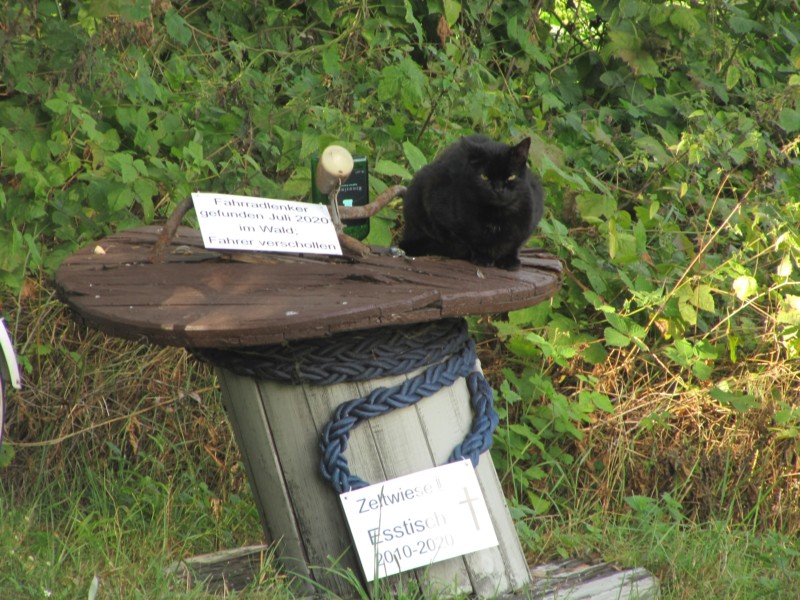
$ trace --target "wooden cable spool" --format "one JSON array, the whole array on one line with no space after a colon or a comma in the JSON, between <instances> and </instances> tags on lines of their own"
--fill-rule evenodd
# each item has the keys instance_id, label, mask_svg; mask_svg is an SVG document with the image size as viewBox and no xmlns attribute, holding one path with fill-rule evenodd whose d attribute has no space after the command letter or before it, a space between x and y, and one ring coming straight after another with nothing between
<instances>
[{"instance_id":1,"label":"wooden cable spool","mask_svg":"<svg viewBox=\"0 0 800 600\"><path fill-rule=\"evenodd\" d=\"M500 312L527 307L548 299L560 288L561 262L539 251L523 250L521 270L511 272L438 257L406 258L374 253L363 256L338 257L214 252L204 249L198 231L178 226L166 239L160 227L143 227L112 235L67 257L55 276L58 294L83 322L111 335L150 343L198 349L244 349L265 345L296 344L306 340L405 324L420 324L439 319ZM286 569L343 597L354 593L347 581L327 568L359 570L337 496L318 475L318 434L338 405L382 386L398 384L413 373L351 383L324 385L283 383L240 375L224 367L216 367L223 400L242 454L267 538L277 545L277 555ZM377 482L445 463L454 446L466 437L472 417L466 385L463 379L412 406L371 420L352 432L348 450L351 467L370 482ZM390 578L395 586L414 577L422 589L443 588L450 592L490 596L522 588L529 580L529 572L490 457L486 451L476 470L501 545Z\"/></svg>"}]
</instances>

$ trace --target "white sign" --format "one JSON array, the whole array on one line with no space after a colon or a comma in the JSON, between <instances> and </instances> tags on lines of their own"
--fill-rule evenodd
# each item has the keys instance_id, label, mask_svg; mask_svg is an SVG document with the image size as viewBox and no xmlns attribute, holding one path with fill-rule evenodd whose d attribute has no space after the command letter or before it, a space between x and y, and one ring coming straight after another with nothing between
<instances>
[{"instance_id":1,"label":"white sign","mask_svg":"<svg viewBox=\"0 0 800 600\"><path fill-rule=\"evenodd\" d=\"M205 247L215 249L341 255L342 251L331 219L325 205L245 196L194 192L192 197Z\"/></svg>"},{"instance_id":2,"label":"white sign","mask_svg":"<svg viewBox=\"0 0 800 600\"><path fill-rule=\"evenodd\" d=\"M340 497L365 577L368 581L498 545L492 522L472 464L468 459L419 472L341 494Z\"/></svg>"}]
</instances>

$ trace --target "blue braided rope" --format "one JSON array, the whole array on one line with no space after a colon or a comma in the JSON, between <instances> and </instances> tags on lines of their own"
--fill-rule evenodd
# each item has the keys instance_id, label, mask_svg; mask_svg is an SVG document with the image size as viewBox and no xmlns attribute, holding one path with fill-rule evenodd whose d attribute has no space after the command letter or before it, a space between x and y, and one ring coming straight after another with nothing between
<instances>
[{"instance_id":1,"label":"blue braided rope","mask_svg":"<svg viewBox=\"0 0 800 600\"><path fill-rule=\"evenodd\" d=\"M366 396L343 403L335 410L332 420L323 427L320 441L321 457L320 470L322 475L338 493L369 485L351 472L344 456L351 430L362 422L395 409L409 406L462 378L466 379L474 416L470 429L464 440L451 452L450 463L468 458L477 466L480 454L489 449L498 418L494 410L492 390L481 373L475 369L476 358L475 347L463 319L447 319L428 323L353 332L287 344L233 349L194 349L194 355L244 376L295 384L304 383L327 385L342 382L361 381L406 373L427 366L422 373L396 386L376 389Z\"/></svg>"},{"instance_id":2,"label":"blue braided rope","mask_svg":"<svg viewBox=\"0 0 800 600\"><path fill-rule=\"evenodd\" d=\"M321 454L320 471L323 477L339 493L367 486L367 482L350 472L348 462L344 456L350 432L363 421L398 408L407 407L453 383L460 378L465 377L470 394L474 416L470 430L463 441L452 452L448 462L453 462L469 458L476 467L480 454L491 448L493 433L498 423L498 417L493 406L493 392L480 371L474 370L476 360L475 345L467 334L462 349L442 362L431 366L415 377L393 387L376 389L366 396L345 402L337 407L331 420L324 427L321 434L320 446Z\"/></svg>"}]
</instances>

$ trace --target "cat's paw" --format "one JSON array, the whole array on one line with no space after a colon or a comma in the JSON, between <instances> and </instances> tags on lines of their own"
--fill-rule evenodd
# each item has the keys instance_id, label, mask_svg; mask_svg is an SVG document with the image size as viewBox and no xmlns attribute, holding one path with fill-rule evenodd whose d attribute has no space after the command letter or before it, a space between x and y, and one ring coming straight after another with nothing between
<instances>
[{"instance_id":1,"label":"cat's paw","mask_svg":"<svg viewBox=\"0 0 800 600\"><path fill-rule=\"evenodd\" d=\"M494 264L497 267L502 269L514 271L519 270L521 266L521 262L517 255L515 254L501 257L496 260Z\"/></svg>"}]
</instances>

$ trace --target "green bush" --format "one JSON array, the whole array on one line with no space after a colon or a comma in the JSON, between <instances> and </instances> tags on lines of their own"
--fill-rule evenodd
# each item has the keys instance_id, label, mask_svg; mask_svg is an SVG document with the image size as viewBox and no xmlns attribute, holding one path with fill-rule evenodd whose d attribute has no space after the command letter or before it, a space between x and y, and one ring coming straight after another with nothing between
<instances>
[{"instance_id":1,"label":"green bush","mask_svg":"<svg viewBox=\"0 0 800 600\"><path fill-rule=\"evenodd\" d=\"M193 189L300 199L310 187L309 158L332 141L371 157L373 193L407 179L442 147L464 133L480 131L504 140L533 137L532 162L546 185L548 212L533 243L565 260L564 288L554 300L493 324L510 358L498 388L508 426L498 437L498 458L534 510L548 511L554 503L533 490L543 478L555 495L552 474L577 460L573 445L598 416L613 413L618 399L598 388L599 379L619 366L657 372L676 389L705 389L714 400L743 414L765 398L727 379L744 360L793 360L800 350L800 263L800 25L795 1L547 0L533 10L527 1L407 0L376 4L322 0L291 2L120 0L112 2L41 2L9 2L0 32L0 221L0 283L18 293L27 276L52 273L61 260L80 246L117 230L162 219ZM796 439L800 421L790 399L777 397L775 426ZM373 241L389 243L395 211L375 219Z\"/></svg>"}]
</instances>

